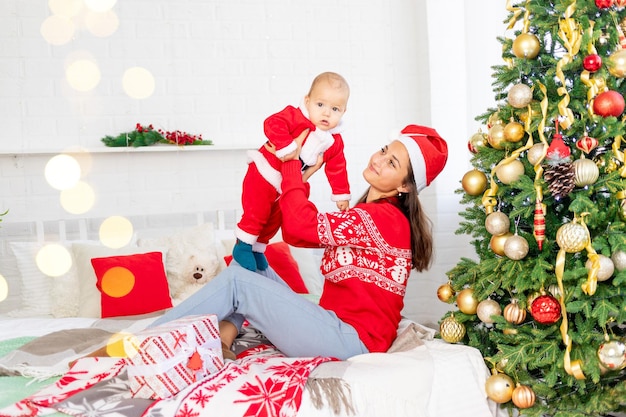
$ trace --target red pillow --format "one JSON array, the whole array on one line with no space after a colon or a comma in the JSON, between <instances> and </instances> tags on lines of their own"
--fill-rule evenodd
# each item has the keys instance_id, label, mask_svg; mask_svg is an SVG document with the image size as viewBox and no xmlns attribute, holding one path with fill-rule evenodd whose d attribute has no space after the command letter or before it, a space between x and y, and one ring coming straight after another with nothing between
<instances>
[{"instance_id":1,"label":"red pillow","mask_svg":"<svg viewBox=\"0 0 626 417\"><path fill-rule=\"evenodd\" d=\"M147 252L149 253L97 258L92 258L91 262L97 278L96 285L101 294L101 306L102 310L101 317L110 317L145 314L172 307L165 270L163 263L163 255L159 252Z\"/></svg>"},{"instance_id":2,"label":"red pillow","mask_svg":"<svg viewBox=\"0 0 626 417\"><path fill-rule=\"evenodd\" d=\"M269 264L272 268L289 286L294 292L301 294L309 294L308 290L300 273L299 268L297 263L291 254L288 244L284 242L270 243L266 248L265 254ZM232 260L232 255L229 255L223 258L228 266Z\"/></svg>"}]
</instances>

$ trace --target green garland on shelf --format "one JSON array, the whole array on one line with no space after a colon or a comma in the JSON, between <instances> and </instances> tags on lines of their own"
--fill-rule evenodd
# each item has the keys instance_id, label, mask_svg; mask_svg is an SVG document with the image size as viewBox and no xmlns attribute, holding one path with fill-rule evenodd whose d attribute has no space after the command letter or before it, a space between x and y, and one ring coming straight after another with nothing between
<instances>
[{"instance_id":1,"label":"green garland on shelf","mask_svg":"<svg viewBox=\"0 0 626 417\"><path fill-rule=\"evenodd\" d=\"M100 140L107 146L112 147L135 147L148 146L156 144L172 144L181 146L190 145L213 145L212 140L203 140L201 135L194 135L179 130L173 131L164 131L160 129L154 129L153 125L143 126L137 122L135 130L115 136L108 135Z\"/></svg>"}]
</instances>

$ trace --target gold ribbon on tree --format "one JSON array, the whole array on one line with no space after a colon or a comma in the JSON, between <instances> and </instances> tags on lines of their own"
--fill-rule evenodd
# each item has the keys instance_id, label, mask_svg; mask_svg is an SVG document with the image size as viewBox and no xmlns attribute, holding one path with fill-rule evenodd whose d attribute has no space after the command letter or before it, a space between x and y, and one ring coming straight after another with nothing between
<instances>
[{"instance_id":1,"label":"gold ribbon on tree","mask_svg":"<svg viewBox=\"0 0 626 417\"><path fill-rule=\"evenodd\" d=\"M597 94L606 90L607 90L606 84L604 79L600 77L591 77L590 71L583 70L581 74L581 82L588 87L587 95L588 105L588 112L591 117L595 115L593 108L593 101ZM593 42L593 35L594 21L589 21L589 25L588 32L589 42L587 46L587 50L588 54L597 54L597 51Z\"/></svg>"},{"instance_id":2,"label":"gold ribbon on tree","mask_svg":"<svg viewBox=\"0 0 626 417\"><path fill-rule=\"evenodd\" d=\"M506 5L506 10L514 14L511 17L508 24L507 29L512 29L516 23L519 19L522 13L522 9L519 7L514 7L511 0L507 0ZM528 23L529 19L528 18L529 12L527 9L524 24L525 22L525 32L528 28Z\"/></svg>"},{"instance_id":3,"label":"gold ribbon on tree","mask_svg":"<svg viewBox=\"0 0 626 417\"><path fill-rule=\"evenodd\" d=\"M612 151L615 157L618 161L622 163L622 166L620 170L620 176L625 179L626 175L626 166L624 163L624 153L620 150L623 139L622 135L617 135L614 139L612 146Z\"/></svg>"},{"instance_id":4,"label":"gold ribbon on tree","mask_svg":"<svg viewBox=\"0 0 626 417\"><path fill-rule=\"evenodd\" d=\"M589 272L588 281L583 285L583 289L586 293L585 288L590 291L589 295L593 294L597 285L597 272L599 269L599 257L591 246L591 240L589 232L584 222L583 217L589 213L583 213L580 218L575 217L573 221L569 224L563 226L561 228L576 225L580 220L580 225L583 227L585 236L583 240L579 241L574 241L581 236L576 236L573 242L560 242L560 249L557 256L555 272L560 293L559 301L561 308L562 322L560 328L562 339L566 347L564 358L564 368L568 374L580 380L585 379L585 375L582 371L582 361L578 360L572 361L570 355L572 347L572 341L568 333L568 321L565 300L565 292L563 282L566 252L577 252L583 249L587 250L589 259L592 260L593 265ZM557 231L557 238L559 234Z\"/></svg>"},{"instance_id":5,"label":"gold ribbon on tree","mask_svg":"<svg viewBox=\"0 0 626 417\"><path fill-rule=\"evenodd\" d=\"M572 110L568 108L570 98L566 88L566 83L564 74L562 68L572 61L573 57L578 54L582 39L580 27L575 20L571 18L576 8L576 3L575 1L567 7L564 18L559 20L559 29L558 34L562 41L563 46L568 50L559 61L556 67L556 75L562 84L557 90L558 94L563 97L558 106L559 112L564 119L560 121L561 126L567 130L575 120Z\"/></svg>"}]
</instances>

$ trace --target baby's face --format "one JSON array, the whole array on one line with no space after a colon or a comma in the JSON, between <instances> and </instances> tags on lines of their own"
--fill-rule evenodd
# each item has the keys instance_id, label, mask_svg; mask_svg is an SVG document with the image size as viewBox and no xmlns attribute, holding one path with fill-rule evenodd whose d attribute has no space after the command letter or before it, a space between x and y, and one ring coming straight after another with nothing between
<instances>
[{"instance_id":1,"label":"baby's face","mask_svg":"<svg viewBox=\"0 0 626 417\"><path fill-rule=\"evenodd\" d=\"M304 98L304 104L309 114L309 118L316 128L326 131L335 128L339 123L342 117L345 112L349 93L347 89L334 87L325 82L322 82L314 88L310 94Z\"/></svg>"}]
</instances>

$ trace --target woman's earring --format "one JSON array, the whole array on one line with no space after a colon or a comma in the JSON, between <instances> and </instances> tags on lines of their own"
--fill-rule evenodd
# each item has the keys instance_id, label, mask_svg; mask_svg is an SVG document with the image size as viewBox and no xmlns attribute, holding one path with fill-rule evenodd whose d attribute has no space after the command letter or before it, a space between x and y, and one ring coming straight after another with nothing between
<instances>
[{"instance_id":1,"label":"woman's earring","mask_svg":"<svg viewBox=\"0 0 626 417\"><path fill-rule=\"evenodd\" d=\"M402 197L402 193L400 191L398 194L398 198L401 198Z\"/></svg>"}]
</instances>

